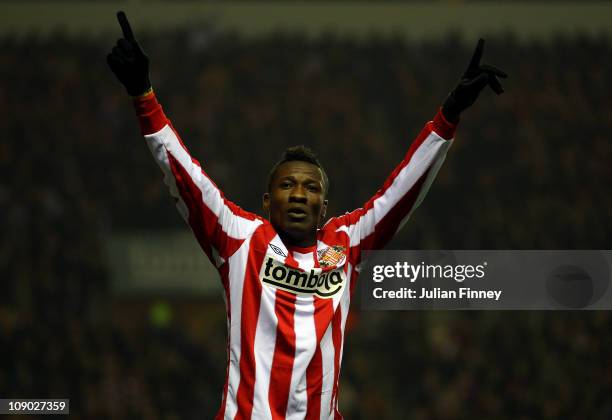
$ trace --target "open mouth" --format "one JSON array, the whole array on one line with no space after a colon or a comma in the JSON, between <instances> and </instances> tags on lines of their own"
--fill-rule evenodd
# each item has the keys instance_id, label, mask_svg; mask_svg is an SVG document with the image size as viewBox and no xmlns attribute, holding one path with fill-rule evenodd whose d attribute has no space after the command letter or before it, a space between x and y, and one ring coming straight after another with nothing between
<instances>
[{"instance_id":1,"label":"open mouth","mask_svg":"<svg viewBox=\"0 0 612 420\"><path fill-rule=\"evenodd\" d=\"M290 208L287 212L287 213L291 219L301 220L302 219L306 218L307 214L306 211L300 208Z\"/></svg>"}]
</instances>

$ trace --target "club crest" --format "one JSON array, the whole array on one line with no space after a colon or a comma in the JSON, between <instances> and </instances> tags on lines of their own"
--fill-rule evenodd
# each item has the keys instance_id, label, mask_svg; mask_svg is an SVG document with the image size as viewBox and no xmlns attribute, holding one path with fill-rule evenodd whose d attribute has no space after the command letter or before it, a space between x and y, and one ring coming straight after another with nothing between
<instances>
[{"instance_id":1,"label":"club crest","mask_svg":"<svg viewBox=\"0 0 612 420\"><path fill-rule=\"evenodd\" d=\"M338 265L344 262L346 256L344 252L346 249L345 247L338 245L333 246L322 249L317 252L318 256L319 264L322 267L326 267Z\"/></svg>"}]
</instances>

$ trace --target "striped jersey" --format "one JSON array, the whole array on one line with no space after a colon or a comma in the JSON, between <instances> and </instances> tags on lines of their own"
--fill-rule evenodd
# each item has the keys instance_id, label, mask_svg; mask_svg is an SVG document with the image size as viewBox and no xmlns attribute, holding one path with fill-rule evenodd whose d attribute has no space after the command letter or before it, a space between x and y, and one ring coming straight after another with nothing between
<instances>
[{"instance_id":1,"label":"striped jersey","mask_svg":"<svg viewBox=\"0 0 612 420\"><path fill-rule=\"evenodd\" d=\"M226 378L217 419L342 419L338 409L338 387L346 323L351 297L360 268L362 251L382 248L401 227L422 200L442 163L454 135L455 125L447 122L439 111L414 140L403 159L372 198L361 208L331 219L317 231L316 245L304 248L289 246L283 242L268 220L242 209L227 199L205 172L199 162L191 156L152 93L134 101L142 133L151 152L164 174L164 180L176 202L179 212L188 223L203 250L218 270L224 291L228 329Z\"/></svg>"}]
</instances>

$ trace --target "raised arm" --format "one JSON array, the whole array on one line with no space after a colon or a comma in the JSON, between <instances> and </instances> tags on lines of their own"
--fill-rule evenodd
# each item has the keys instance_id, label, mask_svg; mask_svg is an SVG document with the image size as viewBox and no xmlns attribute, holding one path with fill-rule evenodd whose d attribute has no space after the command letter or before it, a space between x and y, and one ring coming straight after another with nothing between
<instances>
[{"instance_id":1,"label":"raised arm","mask_svg":"<svg viewBox=\"0 0 612 420\"><path fill-rule=\"evenodd\" d=\"M259 217L243 210L225 198L223 194L203 170L199 162L192 157L163 111L155 96L149 78L149 60L135 38L127 18L123 12L119 12L117 16L123 35L106 59L110 67L132 98L139 122L141 131L152 154L164 174L164 180L175 200L180 213L190 226L201 246L213 263L219 268L232 255L262 222Z\"/></svg>"},{"instance_id":2,"label":"raised arm","mask_svg":"<svg viewBox=\"0 0 612 420\"><path fill-rule=\"evenodd\" d=\"M432 121L428 122L413 142L403 159L372 198L362 207L341 217L330 219L325 228L346 232L350 239L350 245L353 250L353 255L359 255L362 250L381 249L404 224L416 208L420 205L444 160L446 153L452 142L460 114L475 102L480 92L488 85L498 94L504 92L497 77L508 77L504 72L492 66L480 64L484 46L484 40L480 39L466 71L455 88L449 95Z\"/></svg>"}]
</instances>

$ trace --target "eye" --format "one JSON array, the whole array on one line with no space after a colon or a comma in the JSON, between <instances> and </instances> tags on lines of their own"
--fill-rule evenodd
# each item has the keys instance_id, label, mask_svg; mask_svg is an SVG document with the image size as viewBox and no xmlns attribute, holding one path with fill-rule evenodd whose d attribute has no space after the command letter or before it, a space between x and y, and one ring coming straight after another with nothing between
<instances>
[{"instance_id":1,"label":"eye","mask_svg":"<svg viewBox=\"0 0 612 420\"><path fill-rule=\"evenodd\" d=\"M320 187L316 184L309 184L307 187L307 189L311 192L318 192L320 191Z\"/></svg>"},{"instance_id":2,"label":"eye","mask_svg":"<svg viewBox=\"0 0 612 420\"><path fill-rule=\"evenodd\" d=\"M285 181L281 181L280 186L281 189L286 189L291 188L292 184L289 180L283 180Z\"/></svg>"}]
</instances>

